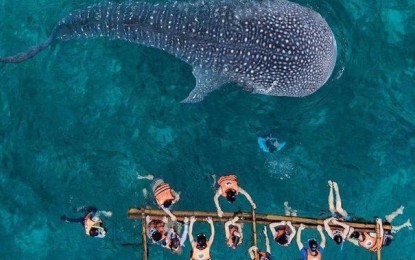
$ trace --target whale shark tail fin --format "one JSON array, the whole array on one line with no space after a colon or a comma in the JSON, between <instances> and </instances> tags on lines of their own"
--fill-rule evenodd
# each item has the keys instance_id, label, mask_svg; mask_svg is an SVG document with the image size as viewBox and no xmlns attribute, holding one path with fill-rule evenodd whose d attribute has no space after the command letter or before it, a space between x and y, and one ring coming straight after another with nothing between
<instances>
[{"instance_id":1,"label":"whale shark tail fin","mask_svg":"<svg viewBox=\"0 0 415 260\"><path fill-rule=\"evenodd\" d=\"M49 38L48 40L41 44L33 47L26 51L13 56L4 57L0 57L0 62L3 63L19 63L27 60L33 57L43 50L49 46L50 46L54 39L54 34L52 34Z\"/></svg>"}]
</instances>

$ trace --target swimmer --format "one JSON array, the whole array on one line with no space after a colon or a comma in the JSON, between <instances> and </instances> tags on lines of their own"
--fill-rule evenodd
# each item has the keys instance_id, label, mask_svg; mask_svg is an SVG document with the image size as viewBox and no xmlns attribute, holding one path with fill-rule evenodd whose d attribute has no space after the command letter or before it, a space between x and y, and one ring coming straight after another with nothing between
<instances>
[{"instance_id":1,"label":"swimmer","mask_svg":"<svg viewBox=\"0 0 415 260\"><path fill-rule=\"evenodd\" d=\"M221 217L223 216L223 212L220 207L218 199L220 195L221 196L225 197L228 201L228 202L232 203L236 200L236 196L240 193L244 195L250 203L253 209L256 209L256 206L252 199L250 195L238 185L237 179L236 175L226 175L221 177L220 177L217 182L219 186L214 197L214 201L217 209L218 216Z\"/></svg>"},{"instance_id":2,"label":"swimmer","mask_svg":"<svg viewBox=\"0 0 415 260\"><path fill-rule=\"evenodd\" d=\"M165 241L167 236L167 231L168 231L165 226L168 222L167 217L163 217L163 219L162 220L158 219L151 219L151 217L146 215L147 233L148 238L152 239L153 243L156 243L161 245L166 242Z\"/></svg>"},{"instance_id":3,"label":"swimmer","mask_svg":"<svg viewBox=\"0 0 415 260\"><path fill-rule=\"evenodd\" d=\"M189 240L191 244L192 248L191 253L190 260L209 260L211 259L210 254L210 249L213 243L214 239L215 231L213 221L211 217L206 218L206 221L210 224L211 230L211 235L209 239L210 240L207 240L206 235L202 233L198 234L196 239L195 241L192 234L193 232L193 226L196 220L196 219L193 215L190 219L189 236Z\"/></svg>"},{"instance_id":4,"label":"swimmer","mask_svg":"<svg viewBox=\"0 0 415 260\"><path fill-rule=\"evenodd\" d=\"M163 247L170 250L171 252L180 254L181 253L181 249L184 245L188 234L189 218L185 217L184 220L184 230L181 236L179 236L177 232L172 228L168 230L167 235L165 240L162 244Z\"/></svg>"},{"instance_id":5,"label":"swimmer","mask_svg":"<svg viewBox=\"0 0 415 260\"><path fill-rule=\"evenodd\" d=\"M330 189L328 200L329 207L332 217L333 217L339 220L350 220L351 218L346 211L342 208L342 204L340 195L338 185L337 183L330 180L328 182ZM334 201L333 190L334 190L336 197L336 203L334 206Z\"/></svg>"},{"instance_id":6,"label":"swimmer","mask_svg":"<svg viewBox=\"0 0 415 260\"><path fill-rule=\"evenodd\" d=\"M394 238L393 235L399 232L403 228L407 227L410 231L413 229L409 218L405 223L398 226L392 225L393 220L399 215L403 215L404 206L402 206L385 217L386 223L390 223L392 227L390 232L384 232L383 225L381 219L377 218L376 222L380 224L380 231L381 231L380 235L382 238L382 244L378 245L376 233L374 232L368 232L356 231L352 233L348 240L357 246L360 246L366 249L374 252L386 246L390 245Z\"/></svg>"},{"instance_id":7,"label":"swimmer","mask_svg":"<svg viewBox=\"0 0 415 260\"><path fill-rule=\"evenodd\" d=\"M238 223L235 223L240 219L238 218L240 217L236 216L232 219L231 219L225 223L225 232L227 244L230 248L236 249L238 245L242 244L243 235L242 228L242 224Z\"/></svg>"},{"instance_id":8,"label":"swimmer","mask_svg":"<svg viewBox=\"0 0 415 260\"><path fill-rule=\"evenodd\" d=\"M69 218L65 215L61 216L61 220L62 220L68 223L80 223L84 226L85 230L85 235L98 238L103 238L106 236L107 230L104 226L103 222L100 217L102 214L106 217L112 217L112 211L98 211L95 207L89 206L77 208L77 212L83 212L85 216L78 218Z\"/></svg>"},{"instance_id":9,"label":"swimmer","mask_svg":"<svg viewBox=\"0 0 415 260\"><path fill-rule=\"evenodd\" d=\"M176 221L176 216L175 216L171 213L170 208L172 205L180 200L180 194L176 192L172 189L170 188L169 184L165 183L162 179L156 179L152 188L155 200L158 206L168 215L169 215L173 222Z\"/></svg>"},{"instance_id":10,"label":"swimmer","mask_svg":"<svg viewBox=\"0 0 415 260\"><path fill-rule=\"evenodd\" d=\"M291 242L294 237L295 237L296 231L290 221L286 222L287 221L280 221L282 222L277 222L269 224L269 228L272 234L275 241L280 245L284 246L288 246Z\"/></svg>"},{"instance_id":11,"label":"swimmer","mask_svg":"<svg viewBox=\"0 0 415 260\"><path fill-rule=\"evenodd\" d=\"M321 242L319 246L318 242L314 239L309 239L308 242L308 246L304 247L303 243L301 241L301 234L305 227L302 223L298 229L296 241L301 254L302 260L307 260L309 259L318 260L322 259L322 255L326 244L326 240L321 225L316 226L318 231L319 231L321 238Z\"/></svg>"},{"instance_id":12,"label":"swimmer","mask_svg":"<svg viewBox=\"0 0 415 260\"><path fill-rule=\"evenodd\" d=\"M266 250L267 251L263 252L264 251L258 252L258 247L254 246L251 246L248 250L249 255L251 260L271 260L271 249L269 239L267 235L267 231L265 226L264 225L263 232L263 233L265 237L266 246Z\"/></svg>"},{"instance_id":13,"label":"swimmer","mask_svg":"<svg viewBox=\"0 0 415 260\"><path fill-rule=\"evenodd\" d=\"M285 142L279 143L277 139L278 138L273 137L272 134L270 134L266 136L258 136L258 144L260 148L263 152L269 153L273 153L273 152L282 150L282 149L286 144Z\"/></svg>"},{"instance_id":14,"label":"swimmer","mask_svg":"<svg viewBox=\"0 0 415 260\"><path fill-rule=\"evenodd\" d=\"M339 245L344 242L347 237L348 237L350 229L350 226L345 223L339 222L336 218L332 217L324 220L324 224L325 230L330 237L331 238Z\"/></svg>"}]
</instances>

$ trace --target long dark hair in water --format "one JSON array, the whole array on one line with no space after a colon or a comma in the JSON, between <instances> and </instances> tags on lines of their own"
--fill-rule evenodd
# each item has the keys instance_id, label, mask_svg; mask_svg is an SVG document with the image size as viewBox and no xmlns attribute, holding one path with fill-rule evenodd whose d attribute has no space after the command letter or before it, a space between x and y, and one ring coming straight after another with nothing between
<instances>
[{"instance_id":1,"label":"long dark hair in water","mask_svg":"<svg viewBox=\"0 0 415 260\"><path fill-rule=\"evenodd\" d=\"M31 58L57 40L65 40L104 37L111 39L121 39L161 49L177 57L191 65L196 79L196 85L184 102L199 102L209 93L227 83L235 83L253 93L278 96L302 97L312 94L326 82L332 73L336 60L337 50L334 35L324 19L315 11L291 2L279 0L260 1L212 0L208 2L151 4L143 2L126 2L118 4L107 2L97 4L72 12L56 25L47 41L15 56L0 58L0 62L9 63L18 63Z\"/></svg>"}]
</instances>

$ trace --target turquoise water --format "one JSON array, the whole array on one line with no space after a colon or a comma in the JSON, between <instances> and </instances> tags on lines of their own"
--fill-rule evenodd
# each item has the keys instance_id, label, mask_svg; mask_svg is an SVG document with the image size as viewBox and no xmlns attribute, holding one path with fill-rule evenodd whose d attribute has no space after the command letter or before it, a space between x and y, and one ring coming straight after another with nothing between
<instances>
[{"instance_id":1,"label":"turquoise water","mask_svg":"<svg viewBox=\"0 0 415 260\"><path fill-rule=\"evenodd\" d=\"M402 204L406 206L405 215L396 219L397 224L415 216L415 164L415 115L414 111L415 91L415 1L310 1L297 1L320 12L334 30L339 47L339 56L334 74L326 85L314 95L301 99L252 95L235 86L229 86L213 93L200 104L180 104L195 84L190 67L164 52L120 41L96 40L62 42L46 50L30 61L16 65L0 65L0 228L0 253L2 259L140 259L141 247L125 247L121 243L140 243L140 222L127 220L127 208L146 204L141 191L150 183L136 180L136 173L157 173L183 194L177 210L214 210L210 173L237 172L241 185L254 197L260 213L283 213L283 201L288 200L302 215L315 217L327 209L328 178L338 181L345 209L368 220L390 213ZM90 0L64 1L0 1L0 55L13 54L46 39L55 23L72 10L96 3ZM72 209L82 205L94 205L101 209L112 210L114 214L106 223L109 229L108 239L88 239L80 225L62 223L59 218L62 214L76 216ZM415 233L404 229L399 233L391 246L383 250L383 259L414 259ZM216 224L217 233L212 254L215 259L247 259L246 249L251 242L247 226L245 244L238 252L226 248L221 225ZM273 128L288 145L278 154L266 154L259 151L256 136ZM374 259L374 255L350 244L345 244L343 252L329 240L325 259ZM271 246L275 259L299 259L296 243L289 248ZM181 256L174 256L151 245L150 259L188 259L189 244ZM242 198L232 207L247 209L248 205ZM312 231L306 231L303 238L318 236ZM207 230L208 225L196 224L196 230ZM225 209L232 209L225 202L221 201ZM259 238L260 248L265 242Z\"/></svg>"}]
</instances>

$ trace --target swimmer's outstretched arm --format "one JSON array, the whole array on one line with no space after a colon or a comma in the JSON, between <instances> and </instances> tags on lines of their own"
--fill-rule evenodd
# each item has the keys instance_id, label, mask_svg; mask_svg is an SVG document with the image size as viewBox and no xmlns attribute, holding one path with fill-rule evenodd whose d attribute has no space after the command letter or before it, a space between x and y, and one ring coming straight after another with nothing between
<instances>
[{"instance_id":1,"label":"swimmer's outstretched arm","mask_svg":"<svg viewBox=\"0 0 415 260\"><path fill-rule=\"evenodd\" d=\"M180 244L182 247L185 243L187 238L189 225L189 219L190 218L186 217L184 219L184 230L182 236L180 238Z\"/></svg>"},{"instance_id":2,"label":"swimmer's outstretched arm","mask_svg":"<svg viewBox=\"0 0 415 260\"><path fill-rule=\"evenodd\" d=\"M377 218L376 221L376 223L380 225L380 230L379 234L380 232L380 237L383 238L384 236L384 232L382 220L379 218Z\"/></svg>"},{"instance_id":3,"label":"swimmer's outstretched arm","mask_svg":"<svg viewBox=\"0 0 415 260\"><path fill-rule=\"evenodd\" d=\"M209 246L211 247L213 243L215 234L215 230L212 218L210 217L209 217L205 220L210 224L211 230L211 235L209 239Z\"/></svg>"},{"instance_id":4,"label":"swimmer's outstretched arm","mask_svg":"<svg viewBox=\"0 0 415 260\"><path fill-rule=\"evenodd\" d=\"M331 239L332 237L333 239L333 233L329 225L329 222L333 221L335 219L332 217L330 218L328 218L324 220L324 226L325 230Z\"/></svg>"},{"instance_id":5,"label":"swimmer's outstretched arm","mask_svg":"<svg viewBox=\"0 0 415 260\"><path fill-rule=\"evenodd\" d=\"M320 247L324 249L326 245L326 239L322 229L322 227L323 226L319 225L317 227L318 232L319 231L321 238L322 242L321 240Z\"/></svg>"},{"instance_id":6,"label":"swimmer's outstretched arm","mask_svg":"<svg viewBox=\"0 0 415 260\"><path fill-rule=\"evenodd\" d=\"M189 243L190 241L192 248L193 246L194 241L193 234L193 225L196 220L195 216L191 216L190 219L189 234Z\"/></svg>"},{"instance_id":7,"label":"swimmer's outstretched arm","mask_svg":"<svg viewBox=\"0 0 415 260\"><path fill-rule=\"evenodd\" d=\"M288 244L290 244L292 240L295 236L296 234L296 230L294 226L292 225L290 221L288 221L287 224L291 230L292 231L289 237L287 245Z\"/></svg>"},{"instance_id":8,"label":"swimmer's outstretched arm","mask_svg":"<svg viewBox=\"0 0 415 260\"><path fill-rule=\"evenodd\" d=\"M276 233L277 233L275 229L276 227L285 225L287 223L284 221L280 221L282 222L277 222L271 223L269 226L269 230L270 228L271 233L275 239Z\"/></svg>"},{"instance_id":9,"label":"swimmer's outstretched arm","mask_svg":"<svg viewBox=\"0 0 415 260\"><path fill-rule=\"evenodd\" d=\"M298 228L297 237L296 239L297 245L300 251L304 248L304 246L302 242L301 241L301 237L302 229L303 231L305 227L304 224L300 224L300 227Z\"/></svg>"},{"instance_id":10,"label":"swimmer's outstretched arm","mask_svg":"<svg viewBox=\"0 0 415 260\"><path fill-rule=\"evenodd\" d=\"M340 222L335 219L331 221L333 222L332 223L340 226L343 227L342 236L343 239L346 239L348 234L350 230L350 226L345 223Z\"/></svg>"},{"instance_id":11,"label":"swimmer's outstretched arm","mask_svg":"<svg viewBox=\"0 0 415 260\"><path fill-rule=\"evenodd\" d=\"M239 188L239 193L243 194L247 199L250 203L253 209L256 209L256 206L253 200L249 194L243 189L240 186Z\"/></svg>"},{"instance_id":12,"label":"swimmer's outstretched arm","mask_svg":"<svg viewBox=\"0 0 415 260\"><path fill-rule=\"evenodd\" d=\"M164 206L161 206L161 208L168 216L169 214L169 216L172 220L174 223L177 219L176 216L172 214L169 208L165 208Z\"/></svg>"},{"instance_id":13,"label":"swimmer's outstretched arm","mask_svg":"<svg viewBox=\"0 0 415 260\"><path fill-rule=\"evenodd\" d=\"M222 217L223 215L223 211L222 211L220 206L219 204L219 200L218 200L220 195L222 191L221 187L220 186L214 196L214 200L217 211L219 217Z\"/></svg>"},{"instance_id":14,"label":"swimmer's outstretched arm","mask_svg":"<svg viewBox=\"0 0 415 260\"><path fill-rule=\"evenodd\" d=\"M255 259L255 252L253 251L258 251L258 248L255 246L251 246L248 250L249 256L250 254L250 259L253 259L251 260Z\"/></svg>"},{"instance_id":15,"label":"swimmer's outstretched arm","mask_svg":"<svg viewBox=\"0 0 415 260\"><path fill-rule=\"evenodd\" d=\"M232 220L228 220L230 221L225 222L225 235L226 239L229 239L230 235L229 227L232 223Z\"/></svg>"},{"instance_id":16,"label":"swimmer's outstretched arm","mask_svg":"<svg viewBox=\"0 0 415 260\"><path fill-rule=\"evenodd\" d=\"M271 254L271 250L269 238L268 238L266 226L264 226L263 231L265 237L266 243L266 253L267 251L270 255Z\"/></svg>"},{"instance_id":17,"label":"swimmer's outstretched arm","mask_svg":"<svg viewBox=\"0 0 415 260\"><path fill-rule=\"evenodd\" d=\"M175 199L174 198L174 203L177 203L180 199L180 192L176 192L176 191L172 189L171 191Z\"/></svg>"}]
</instances>

